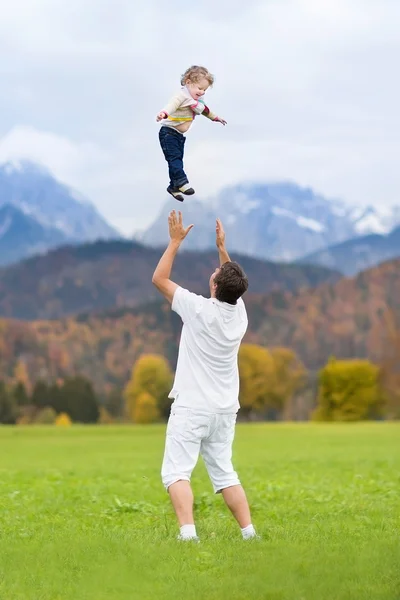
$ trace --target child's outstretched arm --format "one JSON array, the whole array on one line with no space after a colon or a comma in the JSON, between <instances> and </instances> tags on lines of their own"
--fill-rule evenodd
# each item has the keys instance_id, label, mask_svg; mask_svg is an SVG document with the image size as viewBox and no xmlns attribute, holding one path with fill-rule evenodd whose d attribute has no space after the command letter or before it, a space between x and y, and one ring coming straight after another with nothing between
<instances>
[{"instance_id":1,"label":"child's outstretched arm","mask_svg":"<svg viewBox=\"0 0 400 600\"><path fill-rule=\"evenodd\" d=\"M206 105L205 108L205 109L202 114L211 120L215 122L218 122L224 125L224 127L227 123L227 121L215 114L210 111Z\"/></svg>"},{"instance_id":2,"label":"child's outstretched arm","mask_svg":"<svg viewBox=\"0 0 400 600\"><path fill-rule=\"evenodd\" d=\"M225 120L218 116L209 109L204 103L201 99L193 106L191 106L192 109L195 114L201 114L213 121L222 123L224 126L228 123Z\"/></svg>"}]
</instances>

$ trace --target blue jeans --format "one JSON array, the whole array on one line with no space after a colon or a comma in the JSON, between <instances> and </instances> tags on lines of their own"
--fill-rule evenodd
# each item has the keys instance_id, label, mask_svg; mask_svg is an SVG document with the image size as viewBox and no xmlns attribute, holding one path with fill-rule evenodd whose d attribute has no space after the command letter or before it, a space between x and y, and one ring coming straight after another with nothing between
<instances>
[{"instance_id":1,"label":"blue jeans","mask_svg":"<svg viewBox=\"0 0 400 600\"><path fill-rule=\"evenodd\" d=\"M159 135L160 144L169 168L170 186L174 188L178 188L188 183L188 179L183 168L183 163L184 147L186 139L184 135L169 127L162 126L160 130Z\"/></svg>"}]
</instances>

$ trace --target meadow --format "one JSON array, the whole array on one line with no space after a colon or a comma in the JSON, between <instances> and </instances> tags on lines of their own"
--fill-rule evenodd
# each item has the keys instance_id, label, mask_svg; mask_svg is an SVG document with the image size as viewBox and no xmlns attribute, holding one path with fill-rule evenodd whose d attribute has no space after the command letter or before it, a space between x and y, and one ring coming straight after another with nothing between
<instances>
[{"instance_id":1,"label":"meadow","mask_svg":"<svg viewBox=\"0 0 400 600\"><path fill-rule=\"evenodd\" d=\"M253 511L254 523L263 539L243 542L237 526L225 508L221 496L214 496L201 460L193 476L199 544L176 542L177 525L159 475L164 440L165 426L142 426L4 427L0 427L0 600L126 600L136 599L233 600L400 600L400 424L365 423L361 424L238 424L234 450L235 464L247 492Z\"/></svg>"}]
</instances>

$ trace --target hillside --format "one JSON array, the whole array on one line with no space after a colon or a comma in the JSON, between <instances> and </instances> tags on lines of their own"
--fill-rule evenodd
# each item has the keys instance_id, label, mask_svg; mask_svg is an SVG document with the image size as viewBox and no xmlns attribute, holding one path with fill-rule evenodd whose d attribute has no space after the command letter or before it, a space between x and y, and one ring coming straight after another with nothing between
<instances>
[{"instance_id":1,"label":"hillside","mask_svg":"<svg viewBox=\"0 0 400 600\"><path fill-rule=\"evenodd\" d=\"M343 279L334 284L324 284L313 290L300 290L296 292L276 292L266 295L246 295L245 300L249 316L249 328L246 341L272 346L284 345L294 348L310 370L319 369L332 354L340 358L367 357L378 362L390 349L385 319L388 309L392 310L400 331L400 307L397 300L400 296L400 260L383 264L352 279ZM124 385L134 362L142 352L159 352L166 355L174 368L176 361L181 325L180 320L166 303L157 301L134 308L115 309L97 314L92 313L62 320L27 323L10 320L0 320L0 369L4 375L12 376L18 360L24 362L32 379L40 376L61 377L67 374L80 372L91 378L100 391L107 385Z\"/></svg>"},{"instance_id":2,"label":"hillside","mask_svg":"<svg viewBox=\"0 0 400 600\"><path fill-rule=\"evenodd\" d=\"M73 314L116 307L131 307L160 297L151 282L151 276L163 250L152 249L135 242L121 240L96 242L79 246L67 246L54 250L43 256L37 256L0 270L0 316L21 319L54 319ZM338 281L339 274L323 267L271 263L233 253L232 258L236 258L243 266L249 278L251 293L266 293L277 289L292 290L302 286L314 286L326 281ZM185 252L183 248L176 260L173 275L177 282L197 293L207 293L209 276L218 264L217 250L205 252Z\"/></svg>"},{"instance_id":3,"label":"hillside","mask_svg":"<svg viewBox=\"0 0 400 600\"><path fill-rule=\"evenodd\" d=\"M332 246L317 252L311 254L298 261L299 264L314 264L334 269L340 269L345 275L355 275L356 273L390 259L400 257L400 227L396 227L390 234L385 235L373 234L349 240L340 244Z\"/></svg>"},{"instance_id":4,"label":"hillside","mask_svg":"<svg viewBox=\"0 0 400 600\"><path fill-rule=\"evenodd\" d=\"M332 355L342 358L367 357L375 361L381 360L385 353L390 351L389 333L387 323L388 314L395 319L400 334L400 262L398 258L361 273L353 278L343 278L335 284L324 284L312 290L299 290L293 293L277 293L250 298L248 309L251 316L251 329L248 339L264 345L285 345L295 349L307 366L312 369L320 368Z\"/></svg>"}]
</instances>

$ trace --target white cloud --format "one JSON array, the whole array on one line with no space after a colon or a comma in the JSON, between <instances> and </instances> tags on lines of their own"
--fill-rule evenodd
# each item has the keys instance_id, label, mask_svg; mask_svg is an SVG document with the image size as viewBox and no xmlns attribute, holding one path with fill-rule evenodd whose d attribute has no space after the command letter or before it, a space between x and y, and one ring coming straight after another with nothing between
<instances>
[{"instance_id":1,"label":"white cloud","mask_svg":"<svg viewBox=\"0 0 400 600\"><path fill-rule=\"evenodd\" d=\"M201 198L212 195L220 186L244 179L290 179L313 186L329 196L340 196L352 202L400 203L400 171L397 164L400 153L399 81L396 76L400 55L400 4L395 0L286 0L272 1L206 0L196 5L171 0L167 6L159 0L149 0L139 8L129 0L15 0L3 7L0 28L2 94L0 105L0 159L28 157L46 164L58 177L90 196L107 218L127 232L145 226L153 218L166 197L167 167L159 148L154 115L178 85L180 73L191 63L205 63L216 75L216 88L208 93L210 105L229 120L226 129L199 118L186 141L186 168Z\"/></svg>"},{"instance_id":2,"label":"white cloud","mask_svg":"<svg viewBox=\"0 0 400 600\"><path fill-rule=\"evenodd\" d=\"M59 178L63 180L73 178L77 179L95 166L100 167L102 162L106 162L109 157L94 144L89 142L83 143L75 143L68 139L50 132L37 131L32 127L19 126L14 128L0 140L0 162L21 158L25 158L46 165Z\"/></svg>"}]
</instances>

